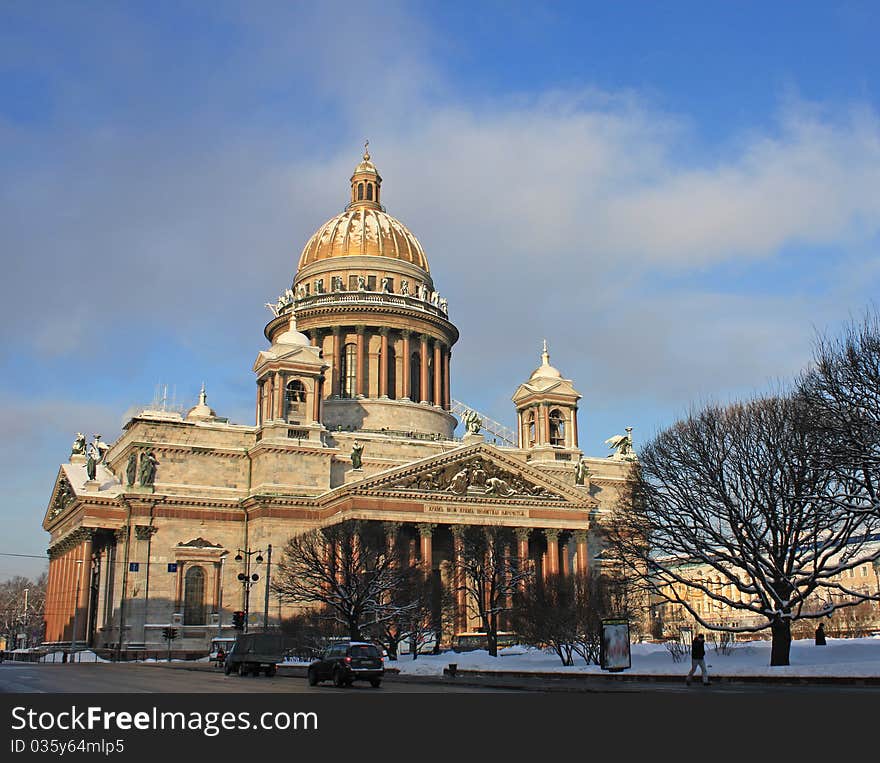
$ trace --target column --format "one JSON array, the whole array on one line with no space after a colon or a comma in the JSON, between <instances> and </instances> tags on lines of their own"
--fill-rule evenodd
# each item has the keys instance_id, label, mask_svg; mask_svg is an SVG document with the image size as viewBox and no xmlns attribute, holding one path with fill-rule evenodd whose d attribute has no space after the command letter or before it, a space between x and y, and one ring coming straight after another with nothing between
<instances>
[{"instance_id":1,"label":"column","mask_svg":"<svg viewBox=\"0 0 880 763\"><path fill-rule=\"evenodd\" d=\"M417 526L420 534L420 554L424 571L426 576L430 576L433 568L432 545L432 536L434 525L425 523L422 523Z\"/></svg>"},{"instance_id":2,"label":"column","mask_svg":"<svg viewBox=\"0 0 880 763\"><path fill-rule=\"evenodd\" d=\"M379 380L379 397L388 398L388 369L389 365L388 344L388 337L389 329L386 327L381 327L379 331L381 339L380 359Z\"/></svg>"},{"instance_id":3,"label":"column","mask_svg":"<svg viewBox=\"0 0 880 763\"><path fill-rule=\"evenodd\" d=\"M341 381L342 359L343 345L340 327L337 326L333 328L332 362L331 375L331 397L339 397L341 393Z\"/></svg>"},{"instance_id":4,"label":"column","mask_svg":"<svg viewBox=\"0 0 880 763\"><path fill-rule=\"evenodd\" d=\"M463 526L456 526L452 528L454 544L454 579L456 607L455 612L455 631L463 631L467 630L467 608L464 573L461 567L463 552Z\"/></svg>"},{"instance_id":5,"label":"column","mask_svg":"<svg viewBox=\"0 0 880 763\"><path fill-rule=\"evenodd\" d=\"M280 372L276 372L275 377L275 383L277 391L276 396L275 419L284 419L284 407L285 385L284 375Z\"/></svg>"},{"instance_id":6,"label":"column","mask_svg":"<svg viewBox=\"0 0 880 763\"><path fill-rule=\"evenodd\" d=\"M572 412L571 435L572 439L570 447L575 448L579 447L578 446L577 412L578 412L577 407L572 408Z\"/></svg>"},{"instance_id":7,"label":"column","mask_svg":"<svg viewBox=\"0 0 880 763\"><path fill-rule=\"evenodd\" d=\"M451 410L450 368L451 348L447 347L443 355L444 397L444 410Z\"/></svg>"},{"instance_id":8,"label":"column","mask_svg":"<svg viewBox=\"0 0 880 763\"><path fill-rule=\"evenodd\" d=\"M316 377L313 381L313 402L312 419L314 423L320 422L320 414L322 395L322 384L321 377Z\"/></svg>"},{"instance_id":9,"label":"column","mask_svg":"<svg viewBox=\"0 0 880 763\"><path fill-rule=\"evenodd\" d=\"M542 407L543 407L544 438L544 444L550 444L550 431L549 408L549 404L544 403Z\"/></svg>"},{"instance_id":10,"label":"column","mask_svg":"<svg viewBox=\"0 0 880 763\"><path fill-rule=\"evenodd\" d=\"M402 330L402 352L403 356L402 373L402 397L408 399L412 399L411 382L412 382L410 374L411 370L410 347L410 330Z\"/></svg>"},{"instance_id":11,"label":"column","mask_svg":"<svg viewBox=\"0 0 880 763\"><path fill-rule=\"evenodd\" d=\"M578 531L574 533L576 544L576 569L578 573L584 575L588 574L589 568L588 549L587 547L588 531Z\"/></svg>"},{"instance_id":12,"label":"column","mask_svg":"<svg viewBox=\"0 0 880 763\"><path fill-rule=\"evenodd\" d=\"M520 527L515 529L515 533L517 538L517 551L518 565L521 572L527 570L529 565L528 544L528 539L530 532L529 528ZM524 590L526 580L522 579L519 584L520 590Z\"/></svg>"},{"instance_id":13,"label":"column","mask_svg":"<svg viewBox=\"0 0 880 763\"><path fill-rule=\"evenodd\" d=\"M545 579L549 574L559 574L559 550L558 546L559 530L553 529L545 529L544 533L547 540L547 563L544 573Z\"/></svg>"},{"instance_id":14,"label":"column","mask_svg":"<svg viewBox=\"0 0 880 763\"><path fill-rule=\"evenodd\" d=\"M442 353L441 343L436 339L434 342L434 358L433 367L434 371L433 378L433 404L439 406L443 406L442 387L442 380L443 376L442 361L441 357Z\"/></svg>"},{"instance_id":15,"label":"column","mask_svg":"<svg viewBox=\"0 0 880 763\"><path fill-rule=\"evenodd\" d=\"M69 549L65 549L60 559L61 575L61 581L58 599L59 640L65 640L66 636L66 626L71 614L70 601L72 598L72 593L70 589L71 576L70 572L70 553Z\"/></svg>"},{"instance_id":16,"label":"column","mask_svg":"<svg viewBox=\"0 0 880 763\"><path fill-rule=\"evenodd\" d=\"M565 533L561 534L560 555L560 571L563 576L567 578L571 576L570 558L569 551L569 535Z\"/></svg>"},{"instance_id":17,"label":"column","mask_svg":"<svg viewBox=\"0 0 880 763\"><path fill-rule=\"evenodd\" d=\"M44 612L45 630L45 638L48 643L56 640L54 635L55 625L55 591L57 587L58 577L58 569L57 556L50 550L50 559L47 590Z\"/></svg>"},{"instance_id":18,"label":"column","mask_svg":"<svg viewBox=\"0 0 880 763\"><path fill-rule=\"evenodd\" d=\"M263 391L262 382L258 381L257 386L256 406L255 413L255 424L260 426L261 422L261 405L263 397Z\"/></svg>"},{"instance_id":19,"label":"column","mask_svg":"<svg viewBox=\"0 0 880 763\"><path fill-rule=\"evenodd\" d=\"M365 387L364 383L365 377L365 370L364 366L365 358L365 326L356 326L356 395L361 397L365 396Z\"/></svg>"},{"instance_id":20,"label":"column","mask_svg":"<svg viewBox=\"0 0 880 763\"><path fill-rule=\"evenodd\" d=\"M76 637L78 641L85 642L88 635L91 572L92 568L92 537L90 532L87 539L80 546L80 557L82 564L78 565L79 579L79 598L76 604L79 614L77 621L77 632Z\"/></svg>"},{"instance_id":21,"label":"column","mask_svg":"<svg viewBox=\"0 0 880 763\"><path fill-rule=\"evenodd\" d=\"M428 402L429 391L428 382L428 352L427 345L429 337L425 334L421 334L421 358L421 380L419 395L419 402Z\"/></svg>"},{"instance_id":22,"label":"column","mask_svg":"<svg viewBox=\"0 0 880 763\"><path fill-rule=\"evenodd\" d=\"M320 423L321 419L321 405L323 404L324 396L324 376L318 376L315 380L315 397L313 409L313 413L315 424Z\"/></svg>"}]
</instances>

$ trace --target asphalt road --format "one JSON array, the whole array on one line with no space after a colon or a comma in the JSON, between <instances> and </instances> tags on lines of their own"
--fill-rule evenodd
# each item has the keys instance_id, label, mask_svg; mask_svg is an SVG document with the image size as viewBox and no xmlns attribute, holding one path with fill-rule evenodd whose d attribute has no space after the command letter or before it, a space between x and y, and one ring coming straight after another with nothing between
<instances>
[{"instance_id":1,"label":"asphalt road","mask_svg":"<svg viewBox=\"0 0 880 763\"><path fill-rule=\"evenodd\" d=\"M451 685L447 683L412 683L388 677L379 689L374 689L367 683L356 682L352 687L340 689L329 683L310 688L305 678L279 675L272 678L256 677L225 676L220 670L192 670L184 667L125 663L44 664L4 662L0 666L0 693L294 693L333 693L460 693L506 691L501 689Z\"/></svg>"}]
</instances>

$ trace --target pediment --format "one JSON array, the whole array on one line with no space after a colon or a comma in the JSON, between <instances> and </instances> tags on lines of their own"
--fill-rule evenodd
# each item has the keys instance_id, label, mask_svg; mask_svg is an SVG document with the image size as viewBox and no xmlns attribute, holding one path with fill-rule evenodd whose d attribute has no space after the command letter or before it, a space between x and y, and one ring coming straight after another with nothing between
<instances>
[{"instance_id":1,"label":"pediment","mask_svg":"<svg viewBox=\"0 0 880 763\"><path fill-rule=\"evenodd\" d=\"M581 396L574 388L570 380L564 379L556 379L540 378L533 382L527 382L523 383L517 388L512 397L513 402L517 402L532 395L541 394L552 394L579 399Z\"/></svg>"},{"instance_id":2,"label":"pediment","mask_svg":"<svg viewBox=\"0 0 880 763\"><path fill-rule=\"evenodd\" d=\"M179 542L177 545L182 548L222 548L222 546L207 540L200 536L187 542Z\"/></svg>"},{"instance_id":3,"label":"pediment","mask_svg":"<svg viewBox=\"0 0 880 763\"><path fill-rule=\"evenodd\" d=\"M328 365L321 359L319 348L312 346L277 344L268 349L259 351L252 369L255 372L268 363L280 361L294 361L300 364L318 366L322 367Z\"/></svg>"},{"instance_id":4,"label":"pediment","mask_svg":"<svg viewBox=\"0 0 880 763\"><path fill-rule=\"evenodd\" d=\"M347 487L359 493L384 492L398 492L402 495L423 494L443 494L450 497L476 497L561 503L570 502L582 505L594 502L575 487L563 483L524 462L503 453L500 448L484 443L457 449L378 474Z\"/></svg>"},{"instance_id":5,"label":"pediment","mask_svg":"<svg viewBox=\"0 0 880 763\"><path fill-rule=\"evenodd\" d=\"M51 495L44 522L50 522L54 520L70 508L76 500L76 493L65 473L63 469L60 469Z\"/></svg>"}]
</instances>

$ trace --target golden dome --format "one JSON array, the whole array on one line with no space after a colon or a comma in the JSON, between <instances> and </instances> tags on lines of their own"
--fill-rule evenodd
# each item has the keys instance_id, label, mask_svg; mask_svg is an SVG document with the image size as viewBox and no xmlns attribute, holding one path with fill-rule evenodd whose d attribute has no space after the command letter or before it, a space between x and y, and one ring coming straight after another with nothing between
<instances>
[{"instance_id":1,"label":"golden dome","mask_svg":"<svg viewBox=\"0 0 880 763\"><path fill-rule=\"evenodd\" d=\"M404 261L429 272L429 267L423 248L413 233L398 220L385 212L379 201L382 180L371 160L369 153L365 150L362 162L358 164L351 178L351 201L344 212L329 220L317 230L304 247L298 266L299 270L320 260L334 257L357 256L372 256L385 257Z\"/></svg>"}]
</instances>

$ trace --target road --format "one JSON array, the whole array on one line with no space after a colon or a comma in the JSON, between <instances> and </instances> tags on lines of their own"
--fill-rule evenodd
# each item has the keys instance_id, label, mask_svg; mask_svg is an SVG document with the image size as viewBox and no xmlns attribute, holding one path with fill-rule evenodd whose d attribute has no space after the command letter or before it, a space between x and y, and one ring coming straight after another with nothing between
<instances>
[{"instance_id":1,"label":"road","mask_svg":"<svg viewBox=\"0 0 880 763\"><path fill-rule=\"evenodd\" d=\"M310 688L304 677L278 676L271 678L226 676L219 670L191 670L184 667L125 663L106 663L52 664L3 662L0 666L0 693L294 693L368 693L372 692L395 693L467 693L505 691L501 689L451 685L447 683L413 683L388 677L379 689L374 689L366 683L355 683L351 688L337 689L329 683Z\"/></svg>"}]
</instances>

